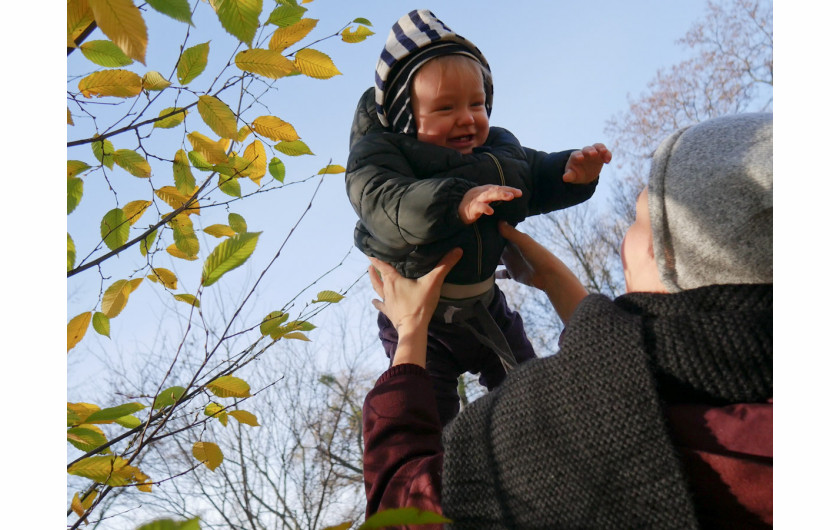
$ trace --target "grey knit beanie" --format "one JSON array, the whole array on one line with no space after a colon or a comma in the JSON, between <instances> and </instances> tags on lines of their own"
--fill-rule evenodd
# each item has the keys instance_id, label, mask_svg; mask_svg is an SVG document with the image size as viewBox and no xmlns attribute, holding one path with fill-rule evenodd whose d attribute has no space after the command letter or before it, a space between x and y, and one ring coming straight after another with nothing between
<instances>
[{"instance_id":1,"label":"grey knit beanie","mask_svg":"<svg viewBox=\"0 0 840 530\"><path fill-rule=\"evenodd\" d=\"M772 113L749 113L716 118L675 132L658 147L652 161L649 182L649 205L653 236L654 253L661 279L670 293L715 284L749 283L773 283L772 246L773 144Z\"/></svg>"},{"instance_id":2,"label":"grey knit beanie","mask_svg":"<svg viewBox=\"0 0 840 530\"><path fill-rule=\"evenodd\" d=\"M377 63L374 88L376 109L380 122L394 132L412 135L417 134L410 102L411 81L415 73L428 61L438 56L453 54L464 55L476 61L483 67L485 98L485 106L489 115L492 109L493 87L489 65L480 50L470 41L454 32L440 20L430 10L413 10L400 18L392 27L383 50Z\"/></svg>"}]
</instances>

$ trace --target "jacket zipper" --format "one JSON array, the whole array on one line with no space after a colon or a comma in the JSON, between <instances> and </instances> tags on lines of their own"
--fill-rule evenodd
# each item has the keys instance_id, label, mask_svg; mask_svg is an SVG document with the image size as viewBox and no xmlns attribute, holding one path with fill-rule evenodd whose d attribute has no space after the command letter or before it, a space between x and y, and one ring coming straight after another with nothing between
<instances>
[{"instance_id":1,"label":"jacket zipper","mask_svg":"<svg viewBox=\"0 0 840 530\"><path fill-rule=\"evenodd\" d=\"M493 155L488 152L484 154L486 154L493 160L498 170L500 178L500 184L504 186L505 185L505 178L500 163L497 158Z\"/></svg>"},{"instance_id":2,"label":"jacket zipper","mask_svg":"<svg viewBox=\"0 0 840 530\"><path fill-rule=\"evenodd\" d=\"M482 274L482 257L483 251L482 246L483 246L481 237L476 223L474 223L473 227L476 239L478 253L477 268L478 278L481 278ZM499 161L495 156L488 152L486 154L492 159L498 169L501 185L505 185L505 180L503 171Z\"/></svg>"}]
</instances>

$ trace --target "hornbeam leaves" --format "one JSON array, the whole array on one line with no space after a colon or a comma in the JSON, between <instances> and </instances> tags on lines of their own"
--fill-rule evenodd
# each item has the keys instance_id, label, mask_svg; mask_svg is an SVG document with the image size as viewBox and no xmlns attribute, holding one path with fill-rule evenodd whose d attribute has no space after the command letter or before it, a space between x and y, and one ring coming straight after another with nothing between
<instances>
[{"instance_id":1,"label":"hornbeam leaves","mask_svg":"<svg viewBox=\"0 0 840 530\"><path fill-rule=\"evenodd\" d=\"M215 417L219 420L222 425L227 426L228 421L228 417L227 413L224 409L224 407L214 402L211 402L205 407L204 414L211 417Z\"/></svg>"},{"instance_id":2,"label":"hornbeam leaves","mask_svg":"<svg viewBox=\"0 0 840 530\"><path fill-rule=\"evenodd\" d=\"M88 4L87 0L68 0L67 5L67 48L73 48L77 47L74 41L85 31L90 24L94 22L93 15Z\"/></svg>"},{"instance_id":3,"label":"hornbeam leaves","mask_svg":"<svg viewBox=\"0 0 840 530\"><path fill-rule=\"evenodd\" d=\"M76 251L74 242L72 238L68 232L67 237L67 269L68 271L72 270L75 264Z\"/></svg>"},{"instance_id":4,"label":"hornbeam leaves","mask_svg":"<svg viewBox=\"0 0 840 530\"><path fill-rule=\"evenodd\" d=\"M203 463L212 471L216 469L223 461L223 454L218 445L210 442L196 442L192 449L193 456L199 461Z\"/></svg>"},{"instance_id":5,"label":"hornbeam leaves","mask_svg":"<svg viewBox=\"0 0 840 530\"><path fill-rule=\"evenodd\" d=\"M70 177L67 181L67 213L70 214L78 206L83 194L83 187L84 185L82 179L74 177Z\"/></svg>"},{"instance_id":6,"label":"hornbeam leaves","mask_svg":"<svg viewBox=\"0 0 840 530\"><path fill-rule=\"evenodd\" d=\"M116 164L132 175L139 178L149 178L151 175L151 167L147 160L141 155L135 151L127 149L118 149L113 154L113 159Z\"/></svg>"},{"instance_id":7,"label":"hornbeam leaves","mask_svg":"<svg viewBox=\"0 0 840 530\"><path fill-rule=\"evenodd\" d=\"M177 521L172 519L166 518L156 520L136 528L136 530L200 530L199 517L195 517L187 520Z\"/></svg>"},{"instance_id":8,"label":"hornbeam leaves","mask_svg":"<svg viewBox=\"0 0 840 530\"><path fill-rule=\"evenodd\" d=\"M93 490L84 497L85 498L80 500L78 491L74 496L71 502L71 507L76 514L80 517L83 516L85 511L89 509L92 505L98 494L97 490Z\"/></svg>"},{"instance_id":9,"label":"hornbeam leaves","mask_svg":"<svg viewBox=\"0 0 840 530\"><path fill-rule=\"evenodd\" d=\"M141 78L143 89L150 91L159 91L171 86L171 82L167 80L157 71L149 71Z\"/></svg>"},{"instance_id":10,"label":"hornbeam leaves","mask_svg":"<svg viewBox=\"0 0 840 530\"><path fill-rule=\"evenodd\" d=\"M260 325L260 333L264 336L268 335L282 324L287 321L289 317L288 313L278 311L274 311L265 317Z\"/></svg>"},{"instance_id":11,"label":"hornbeam leaves","mask_svg":"<svg viewBox=\"0 0 840 530\"><path fill-rule=\"evenodd\" d=\"M172 128L183 122L187 114L187 110L173 107L168 107L160 112L158 117L163 119L156 121L152 127L159 128ZM180 111L173 114L174 111Z\"/></svg>"},{"instance_id":12,"label":"hornbeam leaves","mask_svg":"<svg viewBox=\"0 0 840 530\"><path fill-rule=\"evenodd\" d=\"M189 205L183 211L184 214L191 215L200 215L200 206L197 200L188 203L192 194L196 189L191 190L189 194L183 193L174 187L170 186L164 186L154 191L156 195L174 209L178 209L187 204Z\"/></svg>"},{"instance_id":13,"label":"hornbeam leaves","mask_svg":"<svg viewBox=\"0 0 840 530\"><path fill-rule=\"evenodd\" d=\"M85 77L79 82L78 87L84 97L89 98L93 96L101 97L108 96L123 98L128 98L136 96L142 91L142 80L136 73L125 70L109 70L95 72Z\"/></svg>"},{"instance_id":14,"label":"hornbeam leaves","mask_svg":"<svg viewBox=\"0 0 840 530\"><path fill-rule=\"evenodd\" d=\"M92 316L92 312L85 312L71 319L67 327L67 351L69 352L84 336L90 323Z\"/></svg>"},{"instance_id":15,"label":"hornbeam leaves","mask_svg":"<svg viewBox=\"0 0 840 530\"><path fill-rule=\"evenodd\" d=\"M105 316L112 319L119 315L126 305L130 295L142 281L142 277L131 280L118 280L108 287L103 295L101 305L101 309Z\"/></svg>"},{"instance_id":16,"label":"hornbeam leaves","mask_svg":"<svg viewBox=\"0 0 840 530\"><path fill-rule=\"evenodd\" d=\"M255 427L260 425L256 416L248 411L242 410L233 410L228 412L229 415L234 418L241 423L251 426Z\"/></svg>"},{"instance_id":17,"label":"hornbeam leaves","mask_svg":"<svg viewBox=\"0 0 840 530\"><path fill-rule=\"evenodd\" d=\"M111 68L116 67L126 66L132 63L132 59L125 55L121 49L112 42L107 40L94 40L80 44L79 48L85 57L92 62L100 66Z\"/></svg>"},{"instance_id":18,"label":"hornbeam leaves","mask_svg":"<svg viewBox=\"0 0 840 530\"><path fill-rule=\"evenodd\" d=\"M192 257L197 256L200 248L199 242L194 230L193 224L189 216L183 213L174 217L169 221L169 225L173 230L173 236L176 248L188 256Z\"/></svg>"},{"instance_id":19,"label":"hornbeam leaves","mask_svg":"<svg viewBox=\"0 0 840 530\"><path fill-rule=\"evenodd\" d=\"M102 140L98 139L91 143L92 150L94 155L99 162L110 169L113 169L114 162L113 157L115 150L113 144L107 139Z\"/></svg>"},{"instance_id":20,"label":"hornbeam leaves","mask_svg":"<svg viewBox=\"0 0 840 530\"><path fill-rule=\"evenodd\" d=\"M342 39L344 42L351 43L358 43L364 41L368 37L374 34L371 30L364 26L360 24L353 32L349 27L344 29L341 33Z\"/></svg>"},{"instance_id":21,"label":"hornbeam leaves","mask_svg":"<svg viewBox=\"0 0 840 530\"><path fill-rule=\"evenodd\" d=\"M290 141L280 142L273 147L285 155L292 156L298 156L306 154L311 155L315 155L311 151L307 144L300 140Z\"/></svg>"},{"instance_id":22,"label":"hornbeam leaves","mask_svg":"<svg viewBox=\"0 0 840 530\"><path fill-rule=\"evenodd\" d=\"M142 216L145 211L152 203L151 201L143 200L137 200L127 203L122 209L129 224L130 225L134 225Z\"/></svg>"},{"instance_id":23,"label":"hornbeam leaves","mask_svg":"<svg viewBox=\"0 0 840 530\"><path fill-rule=\"evenodd\" d=\"M270 15L267 24L273 24L279 27L285 27L290 26L301 20L302 15L307 11L307 9L296 5L283 5L274 9Z\"/></svg>"},{"instance_id":24,"label":"hornbeam leaves","mask_svg":"<svg viewBox=\"0 0 840 530\"><path fill-rule=\"evenodd\" d=\"M173 295L174 299L188 304L197 308L201 306L200 305L199 300L193 295L184 293L182 294L177 294Z\"/></svg>"},{"instance_id":25,"label":"hornbeam leaves","mask_svg":"<svg viewBox=\"0 0 840 530\"><path fill-rule=\"evenodd\" d=\"M95 331L101 335L105 336L110 338L110 320L104 313L100 312L96 312L93 316L92 324Z\"/></svg>"},{"instance_id":26,"label":"hornbeam leaves","mask_svg":"<svg viewBox=\"0 0 840 530\"><path fill-rule=\"evenodd\" d=\"M214 96L202 95L198 99L197 109L203 120L216 134L223 138L236 138L238 133L236 117L231 109L222 101Z\"/></svg>"},{"instance_id":27,"label":"hornbeam leaves","mask_svg":"<svg viewBox=\"0 0 840 530\"><path fill-rule=\"evenodd\" d=\"M244 232L221 242L211 253L205 261L202 272L201 282L205 287L213 284L217 281L226 273L242 265L251 255L255 249L260 232L251 233Z\"/></svg>"},{"instance_id":28,"label":"hornbeam leaves","mask_svg":"<svg viewBox=\"0 0 840 530\"><path fill-rule=\"evenodd\" d=\"M297 69L306 76L319 79L327 79L337 75L341 75L341 73L336 67L329 56L317 50L307 48L301 50L296 53L294 63Z\"/></svg>"},{"instance_id":29,"label":"hornbeam leaves","mask_svg":"<svg viewBox=\"0 0 840 530\"><path fill-rule=\"evenodd\" d=\"M94 412L85 419L85 423L91 424L100 423L111 423L118 419L138 411L146 408L146 405L136 402L132 402L116 406L103 409Z\"/></svg>"},{"instance_id":30,"label":"hornbeam leaves","mask_svg":"<svg viewBox=\"0 0 840 530\"><path fill-rule=\"evenodd\" d=\"M246 72L254 73L259 75L273 79L277 79L288 75L296 71L294 63L284 56L282 52L257 48L242 51L237 54L235 58L235 63L237 67Z\"/></svg>"},{"instance_id":31,"label":"hornbeam leaves","mask_svg":"<svg viewBox=\"0 0 840 530\"><path fill-rule=\"evenodd\" d=\"M237 233L227 225L219 224L215 224L204 228L204 232L212 236L217 238L224 237L233 237Z\"/></svg>"},{"instance_id":32,"label":"hornbeam leaves","mask_svg":"<svg viewBox=\"0 0 840 530\"><path fill-rule=\"evenodd\" d=\"M212 164L223 164L227 162L228 158L225 147L222 143L214 141L198 132L190 132L187 137L194 149L206 159L206 161Z\"/></svg>"},{"instance_id":33,"label":"hornbeam leaves","mask_svg":"<svg viewBox=\"0 0 840 530\"><path fill-rule=\"evenodd\" d=\"M67 432L67 441L72 445L78 449L85 452L91 451L107 443L108 441L102 430L98 426L92 425L85 425L83 426L70 428ZM99 453L106 453L111 452L107 447Z\"/></svg>"},{"instance_id":34,"label":"hornbeam leaves","mask_svg":"<svg viewBox=\"0 0 840 530\"><path fill-rule=\"evenodd\" d=\"M312 300L312 303L326 302L327 303L337 303L344 299L344 296L336 292L329 290L318 292L316 300Z\"/></svg>"},{"instance_id":35,"label":"hornbeam leaves","mask_svg":"<svg viewBox=\"0 0 840 530\"><path fill-rule=\"evenodd\" d=\"M173 272L165 268L159 267L152 269L152 274L147 275L147 278L156 283L159 281L168 289L177 289L177 277Z\"/></svg>"},{"instance_id":36,"label":"hornbeam leaves","mask_svg":"<svg viewBox=\"0 0 840 530\"><path fill-rule=\"evenodd\" d=\"M273 156L269 164L269 172L275 180L277 180L282 183L283 183L285 176L285 165L281 160Z\"/></svg>"},{"instance_id":37,"label":"hornbeam leaves","mask_svg":"<svg viewBox=\"0 0 840 530\"><path fill-rule=\"evenodd\" d=\"M146 256L151 249L157 235L157 229L155 229L144 238L139 244L139 248L142 256Z\"/></svg>"},{"instance_id":38,"label":"hornbeam leaves","mask_svg":"<svg viewBox=\"0 0 840 530\"><path fill-rule=\"evenodd\" d=\"M101 236L103 241L110 250L114 250L120 247L126 243L128 239L130 226L126 218L125 212L120 208L115 208L106 213L101 222L100 227Z\"/></svg>"},{"instance_id":39,"label":"hornbeam leaves","mask_svg":"<svg viewBox=\"0 0 840 530\"><path fill-rule=\"evenodd\" d=\"M172 18L179 21L188 23L192 26L191 14L191 10L187 0L146 0L147 3L153 8L159 12Z\"/></svg>"},{"instance_id":40,"label":"hornbeam leaves","mask_svg":"<svg viewBox=\"0 0 840 530\"><path fill-rule=\"evenodd\" d=\"M190 196L195 188L196 182L194 177L191 172L187 153L183 149L179 149L175 155L173 163L173 173L174 181L176 185L176 189L180 194Z\"/></svg>"},{"instance_id":41,"label":"hornbeam leaves","mask_svg":"<svg viewBox=\"0 0 840 530\"><path fill-rule=\"evenodd\" d=\"M203 72L207 65L209 50L209 42L196 45L184 50L177 64L177 77L180 84L186 85Z\"/></svg>"},{"instance_id":42,"label":"hornbeam leaves","mask_svg":"<svg viewBox=\"0 0 840 530\"><path fill-rule=\"evenodd\" d=\"M249 170L246 175L256 184L259 185L262 178L266 174L267 159L264 146L258 139L247 146L243 154L243 158L247 160L250 164Z\"/></svg>"},{"instance_id":43,"label":"hornbeam leaves","mask_svg":"<svg viewBox=\"0 0 840 530\"><path fill-rule=\"evenodd\" d=\"M108 38L115 44L129 57L145 64L145 58L147 42L147 30L145 22L139 10L131 0L87 0L97 25Z\"/></svg>"},{"instance_id":44,"label":"hornbeam leaves","mask_svg":"<svg viewBox=\"0 0 840 530\"><path fill-rule=\"evenodd\" d=\"M221 173L219 176L218 186L219 190L228 195L237 198L241 197L241 187L235 176L227 176Z\"/></svg>"},{"instance_id":45,"label":"hornbeam leaves","mask_svg":"<svg viewBox=\"0 0 840 530\"><path fill-rule=\"evenodd\" d=\"M90 166L84 162L76 160L67 160L67 174L68 178L74 177L83 171L90 168Z\"/></svg>"},{"instance_id":46,"label":"hornbeam leaves","mask_svg":"<svg viewBox=\"0 0 840 530\"><path fill-rule=\"evenodd\" d=\"M184 387L178 386L173 386L161 391L155 399L152 406L155 411L164 407L173 405L182 398L186 390Z\"/></svg>"},{"instance_id":47,"label":"hornbeam leaves","mask_svg":"<svg viewBox=\"0 0 840 530\"><path fill-rule=\"evenodd\" d=\"M250 396L250 387L247 382L234 376L222 376L207 384L206 387L214 394L219 397L226 398L230 397L243 398Z\"/></svg>"},{"instance_id":48,"label":"hornbeam leaves","mask_svg":"<svg viewBox=\"0 0 840 530\"><path fill-rule=\"evenodd\" d=\"M300 139L293 126L279 118L272 116L260 116L254 120L251 127L255 132L268 138L274 141L290 142Z\"/></svg>"},{"instance_id":49,"label":"hornbeam leaves","mask_svg":"<svg viewBox=\"0 0 840 530\"><path fill-rule=\"evenodd\" d=\"M316 326L306 321L293 321L289 323L281 326L278 326L270 330L269 334L272 339L277 340L281 338L291 338L307 340L303 335L296 332L304 332L313 330Z\"/></svg>"},{"instance_id":50,"label":"hornbeam leaves","mask_svg":"<svg viewBox=\"0 0 840 530\"><path fill-rule=\"evenodd\" d=\"M262 8L263 0L216 0L214 5L219 20L226 31L250 47L259 24L259 18Z\"/></svg>"},{"instance_id":51,"label":"hornbeam leaves","mask_svg":"<svg viewBox=\"0 0 840 530\"><path fill-rule=\"evenodd\" d=\"M290 26L278 28L274 33L268 45L269 50L282 51L305 37L316 25L318 21L314 19L305 18Z\"/></svg>"},{"instance_id":52,"label":"hornbeam leaves","mask_svg":"<svg viewBox=\"0 0 840 530\"><path fill-rule=\"evenodd\" d=\"M318 175L325 174L339 174L345 172L345 168L343 166L339 165L330 164L318 171Z\"/></svg>"},{"instance_id":53,"label":"hornbeam leaves","mask_svg":"<svg viewBox=\"0 0 840 530\"><path fill-rule=\"evenodd\" d=\"M90 479L95 482L112 486L123 486L135 483L140 490L140 484L147 484L149 477L142 473L137 467L129 465L128 461L118 456L94 456L76 462L68 468L68 473Z\"/></svg>"},{"instance_id":54,"label":"hornbeam leaves","mask_svg":"<svg viewBox=\"0 0 840 530\"><path fill-rule=\"evenodd\" d=\"M410 507L385 510L374 514L361 525L357 530L372 530L395 526L419 525L437 523L448 523L452 521L440 514L429 511L423 511L417 508Z\"/></svg>"},{"instance_id":55,"label":"hornbeam leaves","mask_svg":"<svg viewBox=\"0 0 840 530\"><path fill-rule=\"evenodd\" d=\"M77 426L83 424L88 416L101 409L99 407L93 404L85 403L71 403L67 402L67 427Z\"/></svg>"},{"instance_id":56,"label":"hornbeam leaves","mask_svg":"<svg viewBox=\"0 0 840 530\"><path fill-rule=\"evenodd\" d=\"M230 213L228 216L228 221L231 228L237 233L242 233L247 232L247 224L245 220L241 215L234 213Z\"/></svg>"}]
</instances>

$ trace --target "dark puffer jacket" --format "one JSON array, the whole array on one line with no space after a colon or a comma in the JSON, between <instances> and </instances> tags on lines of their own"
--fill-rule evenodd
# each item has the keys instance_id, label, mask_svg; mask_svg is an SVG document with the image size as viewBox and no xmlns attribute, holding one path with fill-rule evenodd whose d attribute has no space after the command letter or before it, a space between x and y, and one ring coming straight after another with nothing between
<instances>
[{"instance_id":1,"label":"dark puffer jacket","mask_svg":"<svg viewBox=\"0 0 840 530\"><path fill-rule=\"evenodd\" d=\"M352 205L360 219L355 228L355 244L364 253L390 263L405 277L416 278L428 273L448 250L457 246L464 250L464 255L447 277L446 282L458 284L477 284L492 275L500 261L505 241L498 232L497 223L502 219L514 225L528 216L572 206L591 198L598 181L586 185L568 184L562 180L566 162L573 150L550 154L521 147L515 136L503 128L491 127L487 142L470 155L463 155L452 149L421 142L410 136L388 132L377 119L372 88L364 93L358 105L351 130L350 149L346 171L346 189ZM486 184L506 185L521 189L524 196L509 202L493 203L495 215L482 217L472 225L463 224L458 215L458 207L467 189Z\"/></svg>"}]
</instances>

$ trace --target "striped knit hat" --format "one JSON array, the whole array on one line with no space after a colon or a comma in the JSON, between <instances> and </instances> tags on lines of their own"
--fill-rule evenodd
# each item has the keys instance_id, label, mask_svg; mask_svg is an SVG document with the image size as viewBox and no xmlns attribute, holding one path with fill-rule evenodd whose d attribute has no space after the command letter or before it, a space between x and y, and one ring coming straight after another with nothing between
<instances>
[{"instance_id":1,"label":"striped knit hat","mask_svg":"<svg viewBox=\"0 0 840 530\"><path fill-rule=\"evenodd\" d=\"M460 54L470 57L483 66L485 95L485 105L489 116L492 106L493 85L489 65L483 55L473 43L452 31L429 10L414 10L399 19L393 26L377 64L375 79L375 101L377 114L381 123L394 132L412 135L417 134L411 107L410 96L411 80L420 67L434 57L451 54Z\"/></svg>"}]
</instances>

